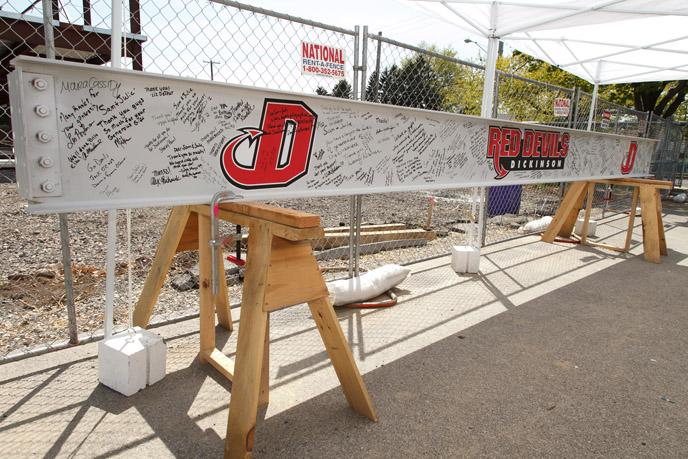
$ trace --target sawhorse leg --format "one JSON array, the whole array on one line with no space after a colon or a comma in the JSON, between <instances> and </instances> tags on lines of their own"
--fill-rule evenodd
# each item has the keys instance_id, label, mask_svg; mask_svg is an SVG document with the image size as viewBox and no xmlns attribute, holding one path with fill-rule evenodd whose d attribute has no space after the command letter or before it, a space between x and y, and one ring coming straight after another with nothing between
<instances>
[{"instance_id":1,"label":"sawhorse leg","mask_svg":"<svg viewBox=\"0 0 688 459\"><path fill-rule=\"evenodd\" d=\"M587 238L589 223L590 216L592 208L592 204L594 196L594 190L595 186L594 182L590 182L587 187L587 200L585 208L584 219L583 226L582 224L581 244L585 245L587 241Z\"/></svg>"},{"instance_id":2,"label":"sawhorse leg","mask_svg":"<svg viewBox=\"0 0 688 459\"><path fill-rule=\"evenodd\" d=\"M270 258L272 236L269 225L265 223L255 223L250 227L249 240L250 254L246 266L242 299L241 315L236 355L235 376L233 380L226 440L225 445L225 457L243 458L250 456L253 446L257 412L260 395L259 383L261 378L268 321L268 313L263 310L267 281L267 274Z\"/></svg>"},{"instance_id":3,"label":"sawhorse leg","mask_svg":"<svg viewBox=\"0 0 688 459\"><path fill-rule=\"evenodd\" d=\"M144 328L148 326L149 321L172 262L189 220L196 217L195 213L191 212L188 206L180 206L172 209L157 248L156 253L146 279L140 296L134 311L134 325ZM212 303L220 324L229 331L233 329L226 282L221 282L218 295L212 297ZM220 248L217 248L221 255L218 256L220 272L225 273ZM209 247L207 239L198 245L204 248ZM199 251L199 272L201 255Z\"/></svg>"},{"instance_id":4,"label":"sawhorse leg","mask_svg":"<svg viewBox=\"0 0 688 459\"><path fill-rule=\"evenodd\" d=\"M654 189L656 198L657 220L659 232L659 236L660 254L663 256L667 256L668 254L665 233L662 216L662 210L661 195L659 189Z\"/></svg>"},{"instance_id":5,"label":"sawhorse leg","mask_svg":"<svg viewBox=\"0 0 688 459\"><path fill-rule=\"evenodd\" d=\"M225 448L225 457L241 458L250 456L253 446L258 405L267 404L268 332L268 311L281 306L274 303L275 298L283 295L276 293L275 288L287 298L291 293L279 289L284 287L285 267L299 273L300 293L307 296L310 291L326 292L324 281L310 250L308 260L304 260L303 242L294 243L284 240L274 240L269 225L258 223L251 225L249 233L250 256L247 261L243 293L242 308L238 340ZM312 314L350 406L356 411L375 422L377 418L373 405L328 297L317 297L308 301Z\"/></svg>"},{"instance_id":6,"label":"sawhorse leg","mask_svg":"<svg viewBox=\"0 0 688 459\"><path fill-rule=\"evenodd\" d=\"M560 206L547 229L542 236L542 241L552 243L557 236L569 237L573 230L588 186L588 182L583 181L581 182L572 182Z\"/></svg>"},{"instance_id":7,"label":"sawhorse leg","mask_svg":"<svg viewBox=\"0 0 688 459\"><path fill-rule=\"evenodd\" d=\"M190 214L189 206L180 206L172 209L164 230L157 247L155 255L133 314L133 321L134 325L147 328L153 309L165 280Z\"/></svg>"},{"instance_id":8,"label":"sawhorse leg","mask_svg":"<svg viewBox=\"0 0 688 459\"><path fill-rule=\"evenodd\" d=\"M348 403L355 411L373 421L377 421L377 417L371 400L354 360L349 346L339 324L333 307L328 298L326 297L309 302L310 309L337 375Z\"/></svg>"},{"instance_id":9,"label":"sawhorse leg","mask_svg":"<svg viewBox=\"0 0 688 459\"><path fill-rule=\"evenodd\" d=\"M642 219L644 255L645 260L650 262L657 263L661 263L661 255L667 255L666 242L661 214L661 202L658 190L649 186L640 186L641 219Z\"/></svg>"},{"instance_id":10,"label":"sawhorse leg","mask_svg":"<svg viewBox=\"0 0 688 459\"><path fill-rule=\"evenodd\" d=\"M629 214L629 218L626 238L624 246L624 252L628 252L630 249L637 210L639 191L639 187L634 187L633 190L630 210Z\"/></svg>"}]
</instances>

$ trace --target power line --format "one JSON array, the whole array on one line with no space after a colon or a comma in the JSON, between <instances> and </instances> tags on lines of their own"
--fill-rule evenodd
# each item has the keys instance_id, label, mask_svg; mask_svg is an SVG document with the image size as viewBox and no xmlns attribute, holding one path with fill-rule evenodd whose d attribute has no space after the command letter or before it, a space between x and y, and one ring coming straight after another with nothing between
<instances>
[{"instance_id":1,"label":"power line","mask_svg":"<svg viewBox=\"0 0 688 459\"><path fill-rule=\"evenodd\" d=\"M221 64L221 62L217 61L213 61L212 59L207 61L205 60L202 62L210 65L210 77L211 81L214 81L214 64Z\"/></svg>"}]
</instances>

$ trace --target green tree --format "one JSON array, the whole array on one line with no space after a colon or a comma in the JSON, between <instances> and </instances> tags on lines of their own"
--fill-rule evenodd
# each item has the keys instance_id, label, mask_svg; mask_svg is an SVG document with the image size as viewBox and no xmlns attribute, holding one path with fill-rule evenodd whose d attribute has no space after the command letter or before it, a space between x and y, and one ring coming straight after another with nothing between
<instances>
[{"instance_id":1,"label":"green tree","mask_svg":"<svg viewBox=\"0 0 688 459\"><path fill-rule=\"evenodd\" d=\"M348 99L352 98L352 86L344 79L337 82L334 86L331 92L329 92L323 87L319 85L315 91L317 95L325 96L329 96Z\"/></svg>"},{"instance_id":2,"label":"green tree","mask_svg":"<svg viewBox=\"0 0 688 459\"><path fill-rule=\"evenodd\" d=\"M371 74L366 87L366 101L376 101L387 104L435 110L442 110L444 105L443 97L440 87L439 76L435 71L429 60L426 56L419 54L411 58L403 61L399 67L395 64L381 71L379 77L376 70Z\"/></svg>"},{"instance_id":3,"label":"green tree","mask_svg":"<svg viewBox=\"0 0 688 459\"><path fill-rule=\"evenodd\" d=\"M460 64L451 60L457 56L456 51L450 48L440 49L435 46L427 46L427 50L449 57L445 59L433 57L429 60L435 76L436 85L442 98L442 110L458 113L480 115L483 82L484 74L482 70Z\"/></svg>"},{"instance_id":4,"label":"green tree","mask_svg":"<svg viewBox=\"0 0 688 459\"><path fill-rule=\"evenodd\" d=\"M380 97L380 81L378 75L378 71L376 70L371 73L367 83L365 99L367 101L379 101Z\"/></svg>"},{"instance_id":5,"label":"green tree","mask_svg":"<svg viewBox=\"0 0 688 459\"><path fill-rule=\"evenodd\" d=\"M681 80L677 81L651 82L633 83L629 85L633 89L634 104L636 109L643 111L651 111L655 114L665 118L675 115L682 107L684 114L686 109L686 103L688 92L688 80Z\"/></svg>"},{"instance_id":6,"label":"green tree","mask_svg":"<svg viewBox=\"0 0 688 459\"><path fill-rule=\"evenodd\" d=\"M500 69L506 72L543 82L568 88L578 87L587 92L591 92L593 88L592 84L572 74L533 57L515 50L510 57L502 59L502 64Z\"/></svg>"},{"instance_id":7,"label":"green tree","mask_svg":"<svg viewBox=\"0 0 688 459\"><path fill-rule=\"evenodd\" d=\"M688 80L681 80L677 81L649 82L605 85L600 87L600 97L623 106L633 107L637 110L646 112L650 111L659 116L666 118L676 114L685 114L688 107ZM532 79L566 87L577 86L587 92L592 92L592 84L545 62L515 50L509 61L509 71Z\"/></svg>"},{"instance_id":8,"label":"green tree","mask_svg":"<svg viewBox=\"0 0 688 459\"><path fill-rule=\"evenodd\" d=\"M333 97L344 98L350 99L352 95L352 86L344 79L337 82L333 88L331 94Z\"/></svg>"}]
</instances>

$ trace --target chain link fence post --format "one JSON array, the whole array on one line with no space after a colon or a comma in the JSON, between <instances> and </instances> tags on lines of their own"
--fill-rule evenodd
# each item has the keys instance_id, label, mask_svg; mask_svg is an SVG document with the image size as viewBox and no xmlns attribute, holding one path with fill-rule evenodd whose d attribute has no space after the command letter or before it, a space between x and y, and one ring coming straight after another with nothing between
<instances>
[{"instance_id":1,"label":"chain link fence post","mask_svg":"<svg viewBox=\"0 0 688 459\"><path fill-rule=\"evenodd\" d=\"M358 210L358 205L356 196L351 195L350 198L349 230L349 244L348 277L353 278L356 271L355 268L355 261L356 256L354 246L357 245L356 235L354 231ZM359 94L359 74L360 68L359 64L360 44L360 26L356 25L354 28L355 33L354 40L354 52L353 75L353 98L358 100Z\"/></svg>"},{"instance_id":2,"label":"chain link fence post","mask_svg":"<svg viewBox=\"0 0 688 459\"><path fill-rule=\"evenodd\" d=\"M61 213L58 214L61 250L62 258L66 307L68 322L68 329L69 343L74 345L79 343L75 305L74 304L74 289L69 235L68 218L67 214ZM42 0L44 37L46 52L46 58L55 60L55 42L53 26L54 14L60 12L53 12L52 5L52 0Z\"/></svg>"},{"instance_id":3,"label":"chain link fence post","mask_svg":"<svg viewBox=\"0 0 688 459\"><path fill-rule=\"evenodd\" d=\"M356 225L355 248L355 265L354 273L357 278L360 274L360 254L362 219L362 211L364 196L360 194L356 196ZM361 70L361 83L359 100L366 100L367 78L367 63L368 41L368 26L364 24L362 31L361 62L360 72Z\"/></svg>"},{"instance_id":4,"label":"chain link fence post","mask_svg":"<svg viewBox=\"0 0 688 459\"><path fill-rule=\"evenodd\" d=\"M494 187L480 187L480 204L481 206L479 214L479 247L483 247L486 245L487 233L487 221L489 217L489 211L490 190ZM495 73L494 94L492 112L492 118L498 119L499 115L500 94L500 83L502 76L502 72L498 70Z\"/></svg>"}]
</instances>

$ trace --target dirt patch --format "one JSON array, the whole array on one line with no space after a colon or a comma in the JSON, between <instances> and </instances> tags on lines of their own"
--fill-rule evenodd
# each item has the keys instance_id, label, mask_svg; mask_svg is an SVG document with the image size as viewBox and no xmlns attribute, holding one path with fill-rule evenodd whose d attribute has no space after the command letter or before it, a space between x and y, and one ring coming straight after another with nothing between
<instances>
[{"instance_id":1,"label":"dirt patch","mask_svg":"<svg viewBox=\"0 0 688 459\"><path fill-rule=\"evenodd\" d=\"M2 259L0 266L0 357L11 351L68 338L58 219L57 215L33 215L28 213L26 201L19 197L14 184L0 184L0 244ZM398 248L392 240L382 251L361 256L360 265L364 271L386 263L406 263L448 253L452 245L464 243L470 224L471 190L460 189L428 192L367 195L363 201L363 224L381 224L400 223L409 228L422 228L427 225L429 206L433 205L431 225L438 237L422 246ZM104 280L107 212L85 212L68 215L75 286L75 301L79 333L93 332L102 328L104 304ZM132 256L134 302L141 290L169 211L164 208L132 210ZM164 319L189 313L196 309L198 294L196 290L178 291L170 285L173 277L193 269L197 262L196 252L185 252L176 256L156 306L154 319ZM318 214L324 227L349 226L350 199L345 197L284 200L271 203ZM556 186L524 187L519 222L552 213L559 194ZM115 323L127 323L127 295L125 213L121 210L118 214L118 274L116 282ZM496 216L488 221L488 240L493 241L518 235L517 220ZM348 264L347 259L329 259L320 263L328 279L345 276ZM241 277L232 275L228 280L231 302L239 302L241 295ZM224 223L220 234L229 235L234 233L234 225Z\"/></svg>"}]
</instances>

